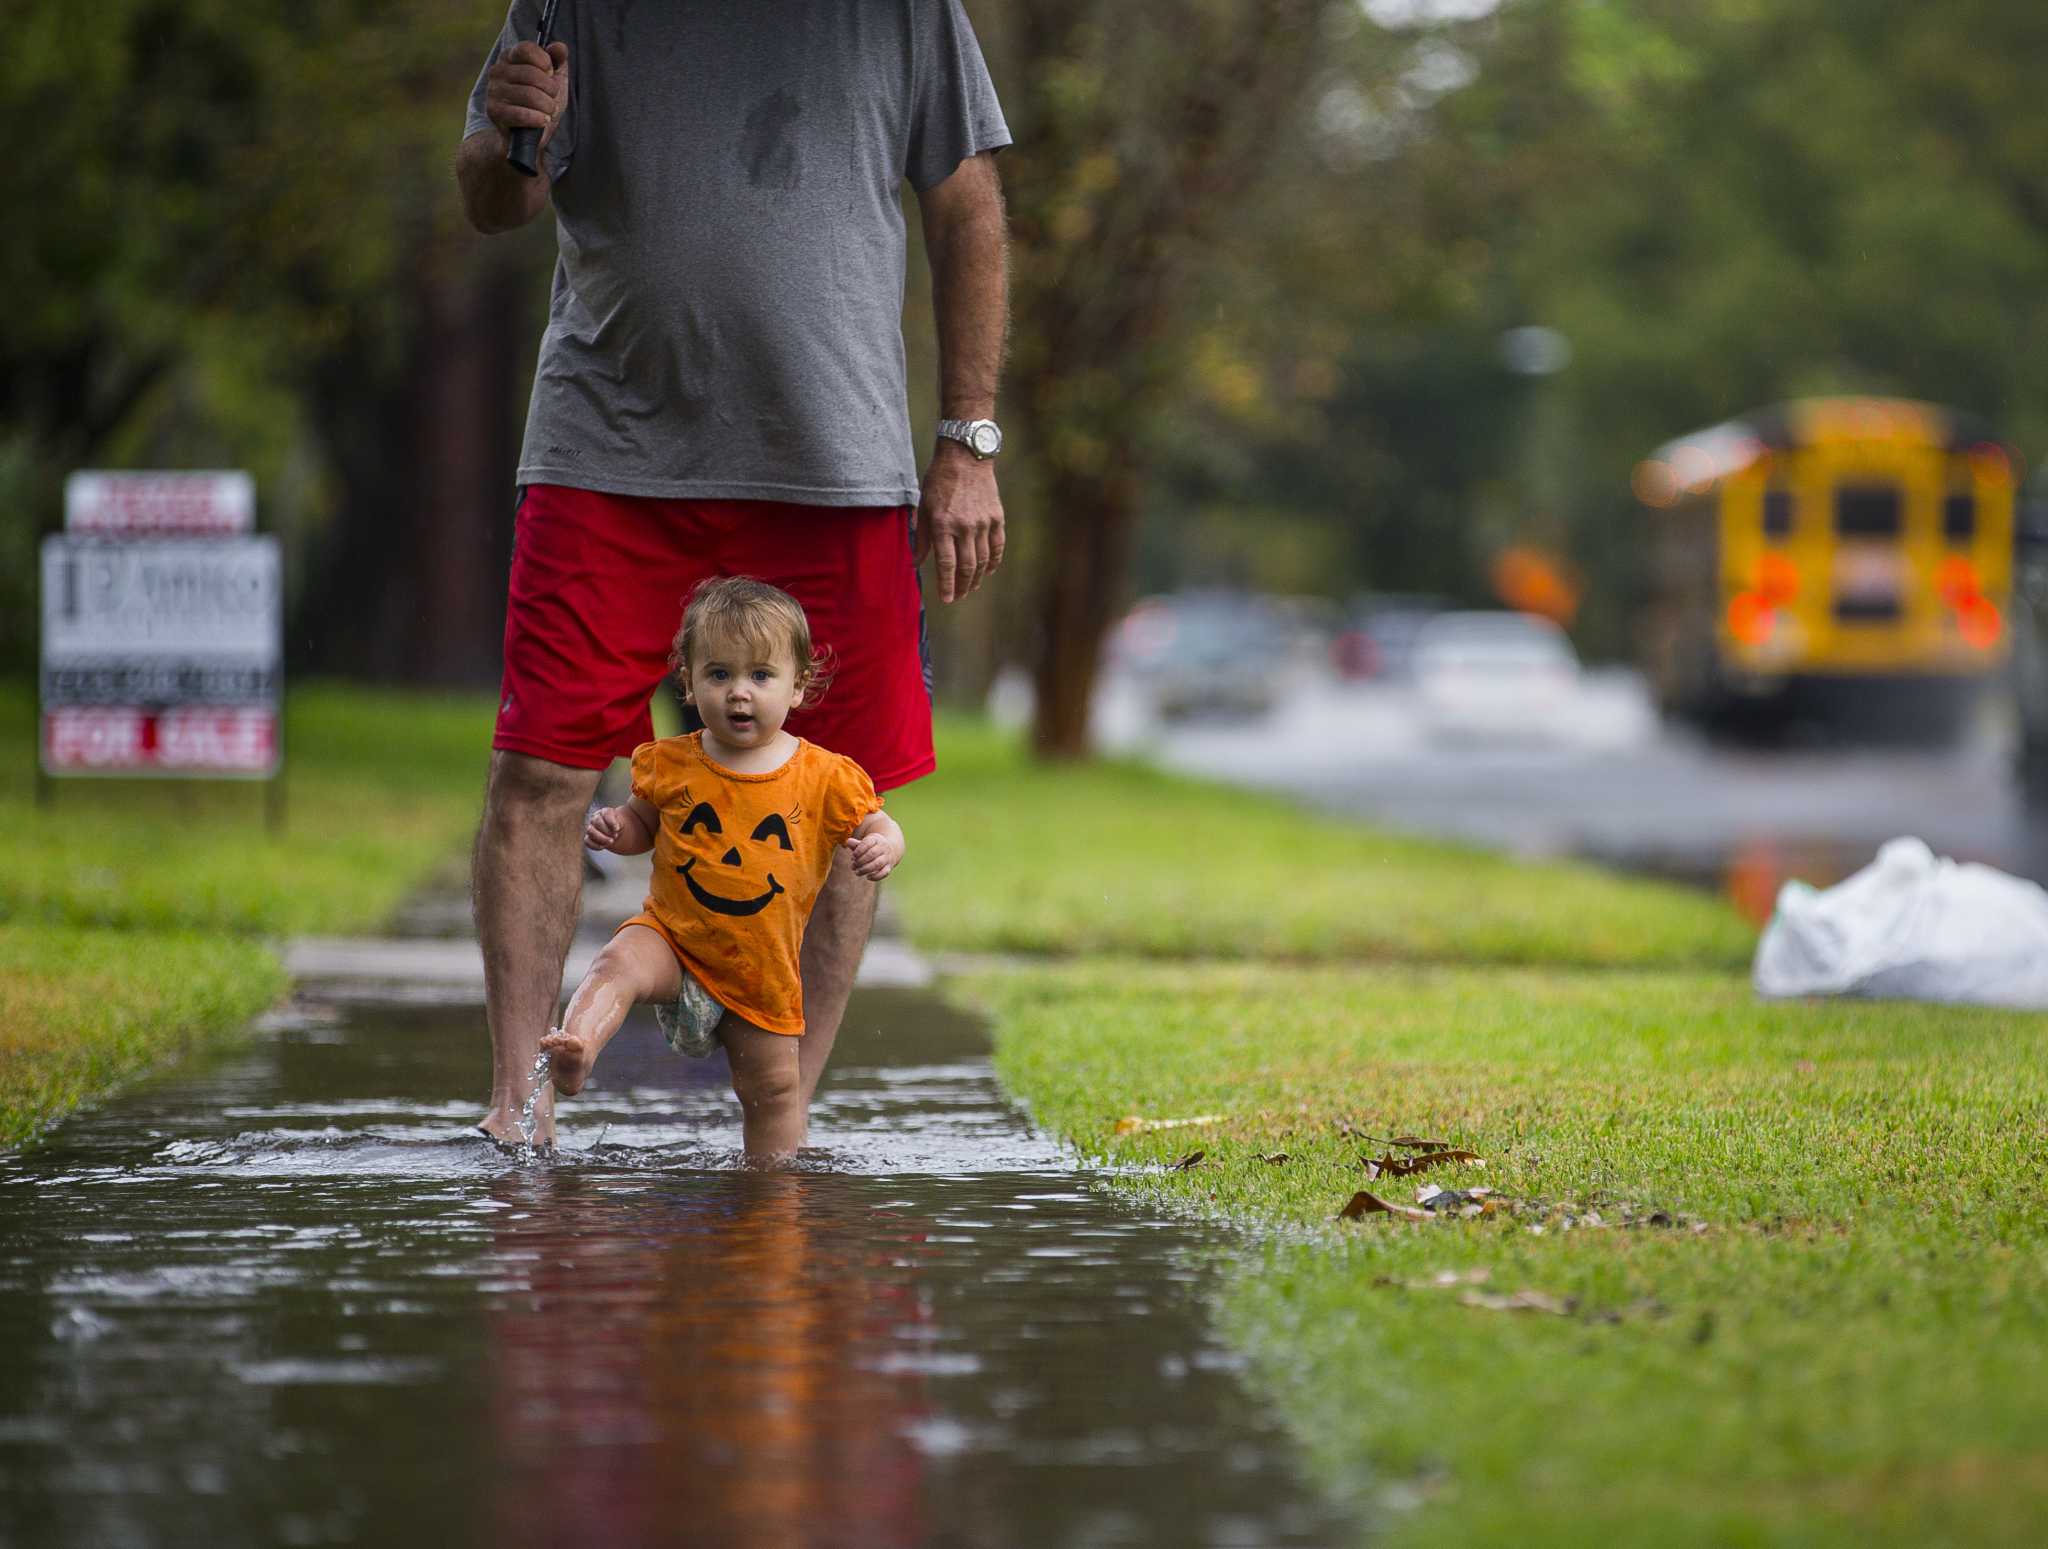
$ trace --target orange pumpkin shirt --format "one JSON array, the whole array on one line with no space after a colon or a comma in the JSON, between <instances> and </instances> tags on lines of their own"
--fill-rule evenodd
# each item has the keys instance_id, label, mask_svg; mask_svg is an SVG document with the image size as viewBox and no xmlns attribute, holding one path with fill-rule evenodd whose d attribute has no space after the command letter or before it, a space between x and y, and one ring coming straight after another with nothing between
<instances>
[{"instance_id":1,"label":"orange pumpkin shirt","mask_svg":"<svg viewBox=\"0 0 2048 1549\"><path fill-rule=\"evenodd\" d=\"M804 1031L799 952L803 931L841 843L883 803L859 764L802 739L782 767L760 775L737 772L712 761L702 751L701 732L640 745L632 756L632 791L659 811L650 894L636 923L653 925L666 936L681 962L725 1007L766 1031L795 1035Z\"/></svg>"}]
</instances>

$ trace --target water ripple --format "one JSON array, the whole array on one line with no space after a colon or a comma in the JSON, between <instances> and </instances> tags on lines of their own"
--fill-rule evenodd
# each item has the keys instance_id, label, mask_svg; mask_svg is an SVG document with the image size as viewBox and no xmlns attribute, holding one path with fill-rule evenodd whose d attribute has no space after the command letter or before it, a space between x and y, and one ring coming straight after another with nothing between
<instances>
[{"instance_id":1,"label":"water ripple","mask_svg":"<svg viewBox=\"0 0 2048 1549\"><path fill-rule=\"evenodd\" d=\"M564 1111L557 1150L522 1156L471 1129L483 1047L473 1016L375 1007L279 1019L245 1051L152 1083L63 1127L43 1150L0 1158L0 1330L13 1359L0 1399L0 1542L90 1546L170 1542L785 1545L1330 1544L1353 1531L1296 1473L1293 1444L1240 1385L1236 1357L1209 1332L1205 1296L1217 1261L1240 1250L1226 1231L1140 1216L1103 1195L1000 1094L977 1028L916 995L863 992L814 1117L813 1144L782 1174L748 1171L722 1064L678 1060L639 1022L608 1048L593 1085Z\"/></svg>"}]
</instances>

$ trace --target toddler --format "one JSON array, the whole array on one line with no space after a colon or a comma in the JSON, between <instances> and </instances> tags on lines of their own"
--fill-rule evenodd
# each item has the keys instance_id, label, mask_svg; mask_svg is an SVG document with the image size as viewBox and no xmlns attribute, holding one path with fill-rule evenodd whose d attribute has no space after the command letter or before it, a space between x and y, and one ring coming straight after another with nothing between
<instances>
[{"instance_id":1,"label":"toddler","mask_svg":"<svg viewBox=\"0 0 2048 1549\"><path fill-rule=\"evenodd\" d=\"M625 805L595 810L585 828L587 845L625 855L654 851L651 891L640 913L620 927L580 982L560 1028L541 1039L557 1092L574 1095L633 1004L652 1001L670 1045L693 1055L724 1045L742 1110L748 1161L773 1162L800 1146L806 1126L796 1045L805 1025L798 953L806 922L841 844L849 850L855 874L878 883L902 860L905 840L859 765L784 731L785 717L824 685L805 615L793 596L759 581L735 576L704 582L689 599L671 657L704 730L641 745L632 756L632 795Z\"/></svg>"}]
</instances>

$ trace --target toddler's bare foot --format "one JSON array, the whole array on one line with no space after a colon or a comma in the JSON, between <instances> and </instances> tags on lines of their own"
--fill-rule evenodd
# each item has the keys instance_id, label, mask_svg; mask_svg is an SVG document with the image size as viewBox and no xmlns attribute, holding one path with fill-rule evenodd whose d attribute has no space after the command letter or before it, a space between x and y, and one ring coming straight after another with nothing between
<instances>
[{"instance_id":1,"label":"toddler's bare foot","mask_svg":"<svg viewBox=\"0 0 2048 1549\"><path fill-rule=\"evenodd\" d=\"M585 1038L556 1029L543 1036L539 1044L540 1051L550 1056L550 1075L555 1090L565 1096L577 1094L588 1079L596 1053Z\"/></svg>"},{"instance_id":2,"label":"toddler's bare foot","mask_svg":"<svg viewBox=\"0 0 2048 1549\"><path fill-rule=\"evenodd\" d=\"M554 1143L555 1133L551 1114L539 1119L530 1139L523 1133L517 1113L509 1115L495 1110L475 1125L475 1133L501 1146L517 1149L523 1145L548 1146Z\"/></svg>"}]
</instances>

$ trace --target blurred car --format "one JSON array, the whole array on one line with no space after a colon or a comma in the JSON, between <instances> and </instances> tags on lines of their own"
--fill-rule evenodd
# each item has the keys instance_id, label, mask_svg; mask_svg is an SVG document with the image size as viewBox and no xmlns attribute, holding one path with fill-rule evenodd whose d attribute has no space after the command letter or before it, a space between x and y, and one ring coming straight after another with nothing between
<instances>
[{"instance_id":1,"label":"blurred car","mask_svg":"<svg viewBox=\"0 0 2048 1549\"><path fill-rule=\"evenodd\" d=\"M1110 641L1109 665L1134 679L1150 697L1158 715L1170 719L1206 714L1258 715L1272 709L1300 652L1300 628L1284 609L1260 595L1225 591L1201 591L1149 598L1138 604L1117 627Z\"/></svg>"},{"instance_id":2,"label":"blurred car","mask_svg":"<svg viewBox=\"0 0 2048 1549\"><path fill-rule=\"evenodd\" d=\"M1413 645L1422 628L1445 611L1446 605L1441 599L1421 595L1382 594L1363 597L1353 602L1345 623L1330 644L1330 664L1340 677L1354 681L1402 682L1407 679Z\"/></svg>"},{"instance_id":3,"label":"blurred car","mask_svg":"<svg viewBox=\"0 0 2048 1549\"><path fill-rule=\"evenodd\" d=\"M1580 664L1567 636L1554 622L1534 615L1503 611L1445 613L1432 618L1416 633L1409 658L1409 670L1423 722L1433 735L1460 739L1506 741L1549 740L1569 733L1573 710L1578 708L1582 688Z\"/></svg>"}]
</instances>

